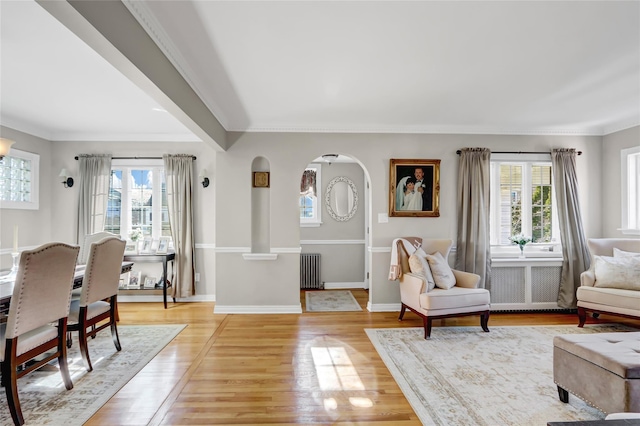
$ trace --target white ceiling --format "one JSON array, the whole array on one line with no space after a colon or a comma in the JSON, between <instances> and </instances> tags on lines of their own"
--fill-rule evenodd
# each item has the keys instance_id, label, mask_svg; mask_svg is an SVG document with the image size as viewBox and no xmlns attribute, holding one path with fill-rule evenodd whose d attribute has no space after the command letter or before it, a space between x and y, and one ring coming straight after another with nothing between
<instances>
[{"instance_id":1,"label":"white ceiling","mask_svg":"<svg viewBox=\"0 0 640 426\"><path fill-rule=\"evenodd\" d=\"M227 131L382 132L513 134L573 134L602 135L640 124L640 1L153 1L123 1ZM1 28L1 124L52 140L199 140L188 129L34 1L0 1Z\"/></svg>"}]
</instances>

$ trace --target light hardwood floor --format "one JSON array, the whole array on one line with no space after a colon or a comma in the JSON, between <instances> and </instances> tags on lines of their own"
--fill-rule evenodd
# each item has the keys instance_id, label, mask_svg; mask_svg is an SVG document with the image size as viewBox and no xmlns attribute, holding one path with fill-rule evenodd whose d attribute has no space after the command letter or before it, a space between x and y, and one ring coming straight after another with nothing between
<instances>
[{"instance_id":1,"label":"light hardwood floor","mask_svg":"<svg viewBox=\"0 0 640 426\"><path fill-rule=\"evenodd\" d=\"M409 327L422 327L421 319L408 311L403 322L397 322L398 312L370 313L365 309L369 294L363 290L353 290L353 294L363 308L363 312L346 312L256 315L213 315L214 303L170 303L166 310L158 303L123 303L119 305L120 324L188 324L187 328L89 420L88 425L259 425L324 424L421 425L418 419L364 332L364 328ZM577 325L577 315L558 313L493 313L488 327L502 325L541 325L564 324ZM468 325L479 327L479 316L434 321L434 327ZM602 316L599 320L589 319L589 323L613 321L621 322L620 318ZM326 356L330 352L339 363L335 365L326 364ZM640 328L640 321L626 320L627 324ZM304 292L301 292L301 302L304 310Z\"/></svg>"}]
</instances>

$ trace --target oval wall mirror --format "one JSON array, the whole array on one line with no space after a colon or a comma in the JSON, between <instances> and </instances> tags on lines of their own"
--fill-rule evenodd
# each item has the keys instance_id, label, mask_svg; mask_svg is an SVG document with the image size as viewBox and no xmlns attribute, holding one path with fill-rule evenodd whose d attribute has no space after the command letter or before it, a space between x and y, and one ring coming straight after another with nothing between
<instances>
[{"instance_id":1,"label":"oval wall mirror","mask_svg":"<svg viewBox=\"0 0 640 426\"><path fill-rule=\"evenodd\" d=\"M327 187L325 195L325 204L329 214L334 220L342 222L350 220L356 213L358 205L358 195L356 186L348 177L340 176L331 180Z\"/></svg>"}]
</instances>

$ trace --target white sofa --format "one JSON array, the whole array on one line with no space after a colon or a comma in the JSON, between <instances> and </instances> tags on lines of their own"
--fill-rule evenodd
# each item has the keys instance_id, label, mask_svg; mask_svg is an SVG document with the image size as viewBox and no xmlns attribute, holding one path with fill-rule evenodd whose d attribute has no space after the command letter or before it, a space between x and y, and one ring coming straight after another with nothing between
<instances>
[{"instance_id":1,"label":"white sofa","mask_svg":"<svg viewBox=\"0 0 640 426\"><path fill-rule=\"evenodd\" d=\"M592 312L595 317L602 313L640 319L640 290L621 288L598 287L594 256L614 256L614 248L627 252L635 252L640 253L640 239L598 238L588 239L588 245L591 256L591 265L589 269L581 274L581 285L576 291L579 321L579 327L583 327L587 316L587 312Z\"/></svg>"}]
</instances>

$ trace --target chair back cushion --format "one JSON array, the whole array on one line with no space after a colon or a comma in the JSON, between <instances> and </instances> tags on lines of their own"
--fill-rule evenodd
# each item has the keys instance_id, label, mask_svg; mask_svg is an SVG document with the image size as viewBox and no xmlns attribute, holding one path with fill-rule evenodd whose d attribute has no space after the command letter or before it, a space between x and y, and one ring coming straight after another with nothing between
<instances>
[{"instance_id":1,"label":"chair back cushion","mask_svg":"<svg viewBox=\"0 0 640 426\"><path fill-rule=\"evenodd\" d=\"M118 235L109 232L104 231L86 235L83 242L82 246L80 248L77 264L86 264L88 260L89 255L91 246L92 243L101 241L103 239L109 237L118 237Z\"/></svg>"},{"instance_id":2,"label":"chair back cushion","mask_svg":"<svg viewBox=\"0 0 640 426\"><path fill-rule=\"evenodd\" d=\"M79 246L73 246L62 243L49 243L32 250L23 251L21 255L6 325L6 338L14 338L34 329L68 316L76 262L79 250Z\"/></svg>"},{"instance_id":3,"label":"chair back cushion","mask_svg":"<svg viewBox=\"0 0 640 426\"><path fill-rule=\"evenodd\" d=\"M631 252L636 252L640 253L640 239L622 238L590 238L588 241L588 246L593 260L593 256L599 255L600 256L614 256L613 249L617 248L624 251Z\"/></svg>"},{"instance_id":4,"label":"chair back cushion","mask_svg":"<svg viewBox=\"0 0 640 426\"><path fill-rule=\"evenodd\" d=\"M118 291L124 253L126 242L117 237L109 237L91 244L90 250L85 272L80 299L80 306L87 306L92 303L115 295Z\"/></svg>"}]
</instances>

